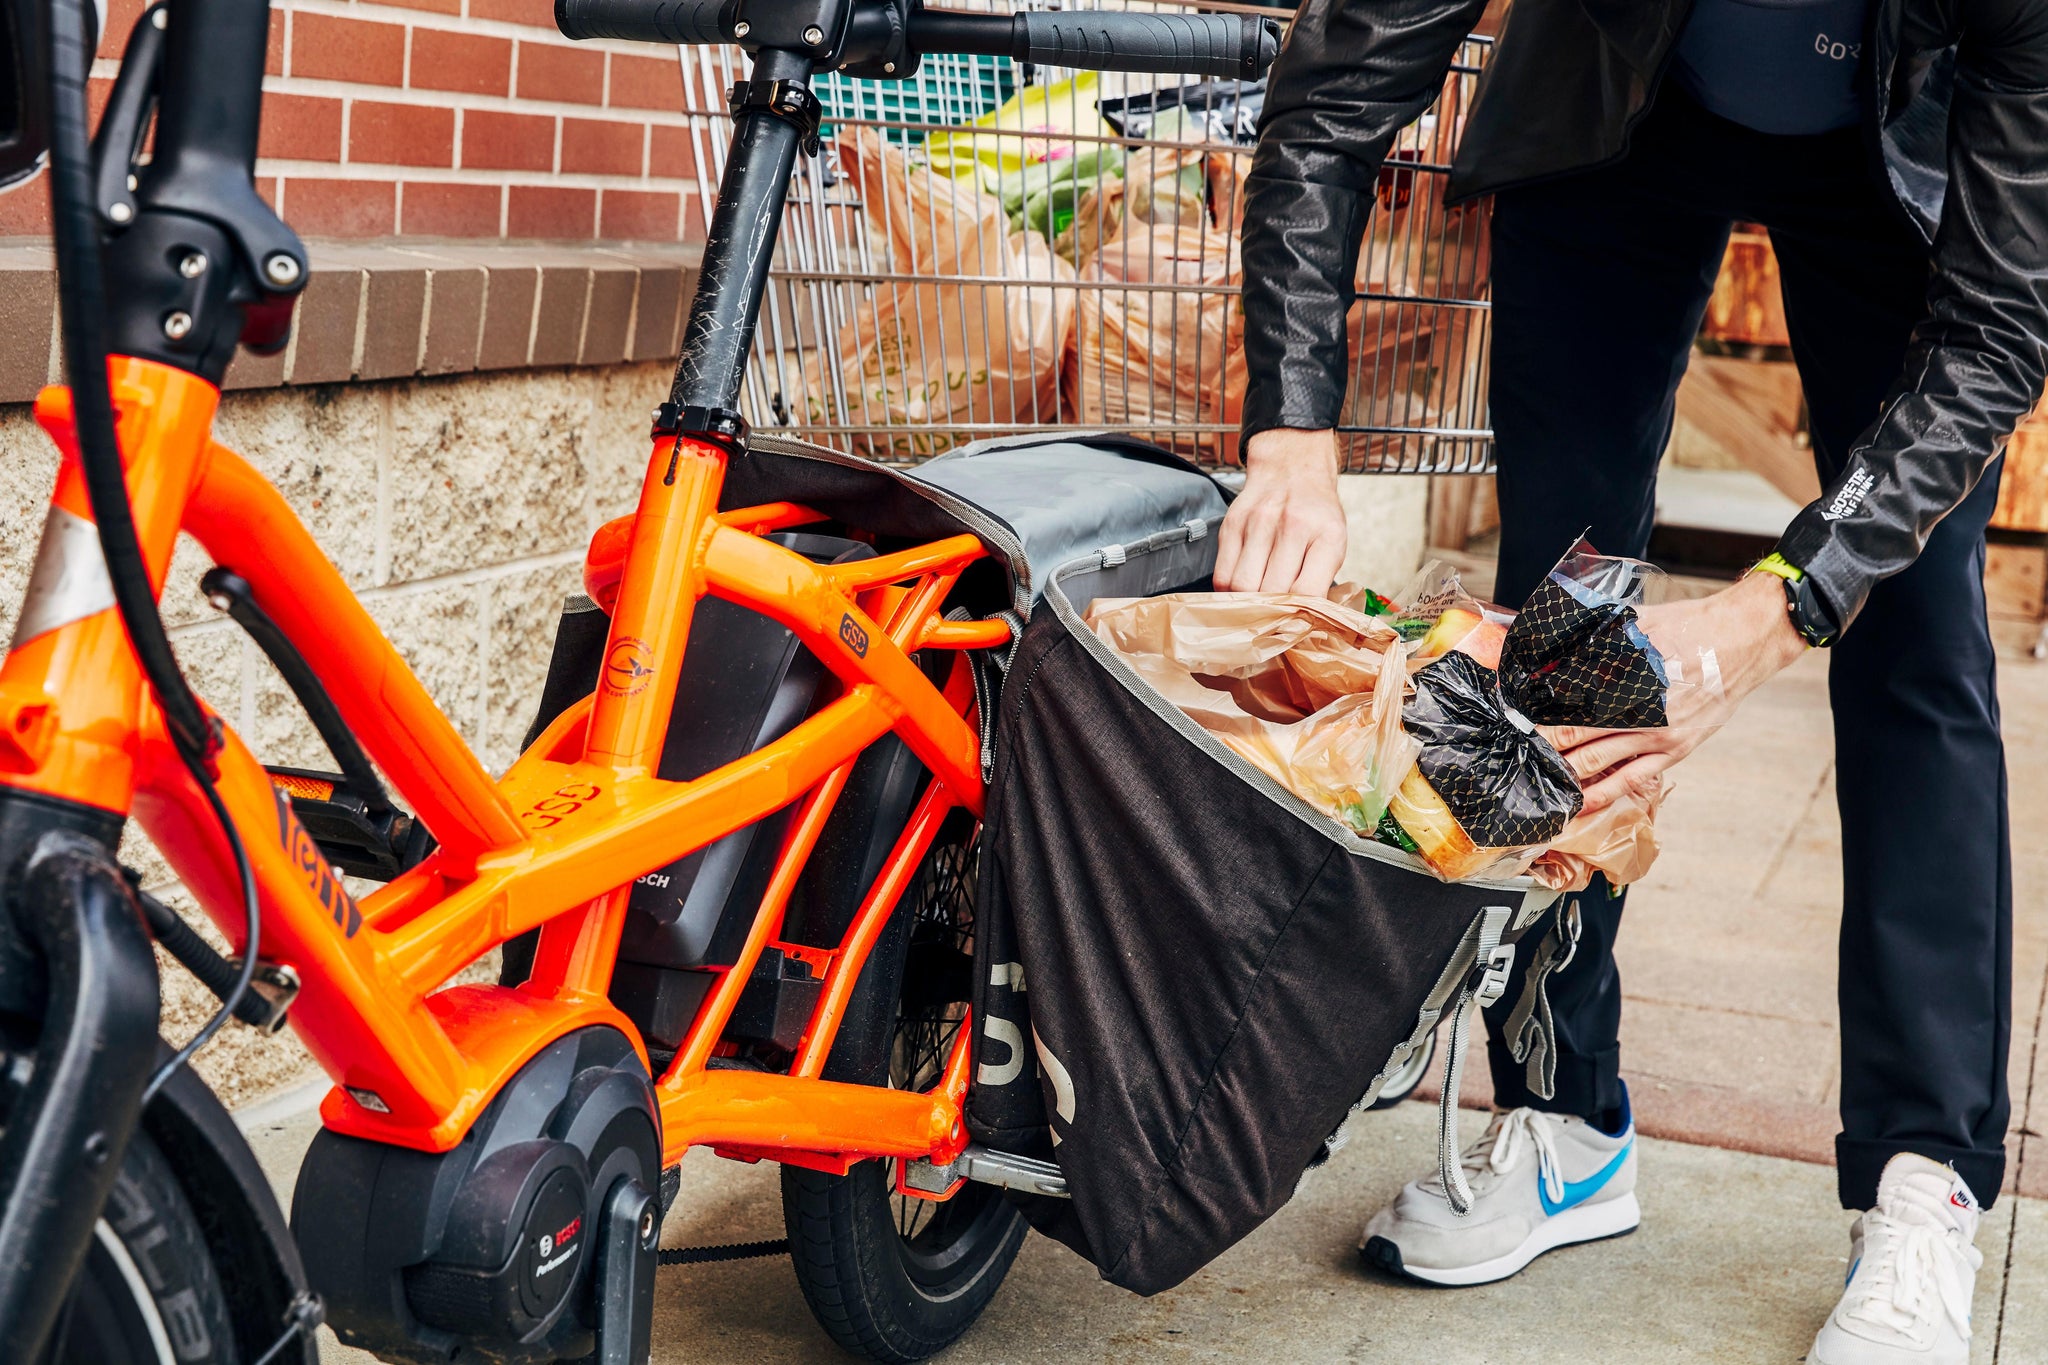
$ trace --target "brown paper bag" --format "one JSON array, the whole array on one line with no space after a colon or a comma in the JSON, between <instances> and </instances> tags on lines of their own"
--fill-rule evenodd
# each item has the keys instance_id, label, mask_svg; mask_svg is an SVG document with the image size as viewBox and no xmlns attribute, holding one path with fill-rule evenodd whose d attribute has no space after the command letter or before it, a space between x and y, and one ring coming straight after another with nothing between
<instances>
[{"instance_id":1,"label":"brown paper bag","mask_svg":"<svg viewBox=\"0 0 2048 1365\"><path fill-rule=\"evenodd\" d=\"M1075 320L1074 269L1041 241L1010 233L999 199L982 191L974 179L937 175L866 128L838 141L840 166L862 186L868 232L887 247L893 272L919 279L877 283L839 336L840 370L816 383L810 396L812 421L892 428L886 434L859 436L854 443L865 455L902 457L934 454L977 438L969 428L1056 421L1059 377ZM951 283L944 276L990 279L1001 283Z\"/></svg>"},{"instance_id":2,"label":"brown paper bag","mask_svg":"<svg viewBox=\"0 0 2048 1365\"><path fill-rule=\"evenodd\" d=\"M1369 836L1377 825L1389 797L1414 763L1416 747L1399 723L1405 693L1407 646L1386 623L1319 597L1248 594L1180 594L1152 598L1100 600L1088 612L1088 623L1150 686L1255 766L1320 811Z\"/></svg>"}]
</instances>

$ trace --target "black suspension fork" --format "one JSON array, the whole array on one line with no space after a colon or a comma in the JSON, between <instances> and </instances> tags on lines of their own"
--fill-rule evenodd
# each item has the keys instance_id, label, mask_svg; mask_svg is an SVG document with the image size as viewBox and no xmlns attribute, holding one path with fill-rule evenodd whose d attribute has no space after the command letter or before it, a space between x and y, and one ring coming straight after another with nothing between
<instances>
[{"instance_id":1,"label":"black suspension fork","mask_svg":"<svg viewBox=\"0 0 2048 1365\"><path fill-rule=\"evenodd\" d=\"M10 1101L0 1144L0 1246L11 1250L0 1258L0 1360L38 1361L91 1245L97 1220L140 1116L143 1090L157 1060L159 989L156 961L137 900L103 842L62 827L46 827L7 882L4 908L10 929L41 955L48 995L33 1056L9 1055L4 1087ZM33 799L2 793L12 803Z\"/></svg>"},{"instance_id":2,"label":"black suspension fork","mask_svg":"<svg viewBox=\"0 0 2048 1365\"><path fill-rule=\"evenodd\" d=\"M685 434L715 441L737 451L744 448L748 430L737 409L744 370L766 288L789 184L799 151L816 154L819 105L808 84L813 59L791 51L765 48L758 53L749 79L738 83L733 92L734 135L702 257L698 287L690 309L669 402L656 412L655 434Z\"/></svg>"},{"instance_id":3,"label":"black suspension fork","mask_svg":"<svg viewBox=\"0 0 2048 1365\"><path fill-rule=\"evenodd\" d=\"M213 730L170 653L134 532L104 373L109 354L155 360L218 384L238 342L273 350L287 339L291 300L307 278L304 248L255 193L253 177L268 17L268 0L179 0L143 16L94 149L87 146L85 88L92 42L78 0L47 0L51 190L67 363L74 387L79 454L117 606L182 757L203 785ZM112 855L121 818L24 792L0 789L0 1173L0 1361L37 1361L65 1307L158 1067L159 979L140 905ZM133 165L153 109L158 122L151 164ZM253 968L261 936L252 895L245 955Z\"/></svg>"}]
</instances>

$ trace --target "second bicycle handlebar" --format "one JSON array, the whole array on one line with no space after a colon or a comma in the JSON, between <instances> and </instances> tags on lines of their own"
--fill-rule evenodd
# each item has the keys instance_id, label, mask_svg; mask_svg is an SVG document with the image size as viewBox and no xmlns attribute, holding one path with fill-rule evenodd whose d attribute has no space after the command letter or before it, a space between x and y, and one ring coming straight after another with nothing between
<instances>
[{"instance_id":1,"label":"second bicycle handlebar","mask_svg":"<svg viewBox=\"0 0 2048 1365\"><path fill-rule=\"evenodd\" d=\"M907 16L907 44L913 52L1009 56L1021 62L1070 68L1201 75L1248 80L1261 78L1278 53L1278 28L1272 21L1247 16L1073 11L1035 12L1001 15L911 7ZM745 38L741 0L555 0L558 30L571 39L608 39L669 44L724 44Z\"/></svg>"}]
</instances>

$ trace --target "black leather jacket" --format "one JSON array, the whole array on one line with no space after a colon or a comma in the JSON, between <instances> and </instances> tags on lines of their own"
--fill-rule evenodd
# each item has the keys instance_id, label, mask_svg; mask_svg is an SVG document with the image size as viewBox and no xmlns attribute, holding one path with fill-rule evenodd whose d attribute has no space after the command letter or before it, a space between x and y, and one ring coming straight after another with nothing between
<instances>
[{"instance_id":1,"label":"black leather jacket","mask_svg":"<svg viewBox=\"0 0 2048 1365\"><path fill-rule=\"evenodd\" d=\"M1875 583L1913 563L1933 527L1969 493L2038 398L2048 371L2048 4L2040 0L1874 0L1862 72L1870 146L1903 212L1932 244L1937 273L1900 380L1838 478L1787 529L1780 551L1805 570L1844 628L1854 619ZM1346 308L1378 168L1395 134L1435 98L1457 44L1480 19L1485 0L1306 0L1275 68L1249 184L1243 254L1249 387L1242 420L1245 436L1273 426L1319 429L1335 426L1346 380ZM1515 0L1469 116L1449 187L1454 200L1595 166L1622 156L1665 67L1692 0Z\"/></svg>"}]
</instances>

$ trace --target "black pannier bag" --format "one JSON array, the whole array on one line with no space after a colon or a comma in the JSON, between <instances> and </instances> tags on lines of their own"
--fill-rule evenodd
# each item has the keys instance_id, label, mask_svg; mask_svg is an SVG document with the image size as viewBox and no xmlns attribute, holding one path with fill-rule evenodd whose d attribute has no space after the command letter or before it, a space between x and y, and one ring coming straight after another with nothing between
<instances>
[{"instance_id":1,"label":"black pannier bag","mask_svg":"<svg viewBox=\"0 0 2048 1365\"><path fill-rule=\"evenodd\" d=\"M1534 1086L1548 1094L1552 1056L1544 980L1570 953L1556 896L1525 881L1445 884L1410 855L1355 837L1250 766L1150 689L1083 621L1091 601L1208 587L1220 516L1072 560L1052 572L1001 689L994 772L982 842L976 940L976 1066L967 1109L972 1137L988 1147L1059 1163L1070 1198L1017 1195L1035 1226L1091 1259L1105 1279L1146 1295L1178 1285L1282 1207L1356 1105L1365 1104L1447 1013L1454 1016L1444 1095L1453 1100L1469 1008L1499 999L1518 951L1524 960L1519 997L1500 1003ZM1455 1205L1468 1199L1456 1157L1455 1108L1445 1107L1439 1155Z\"/></svg>"}]
</instances>

